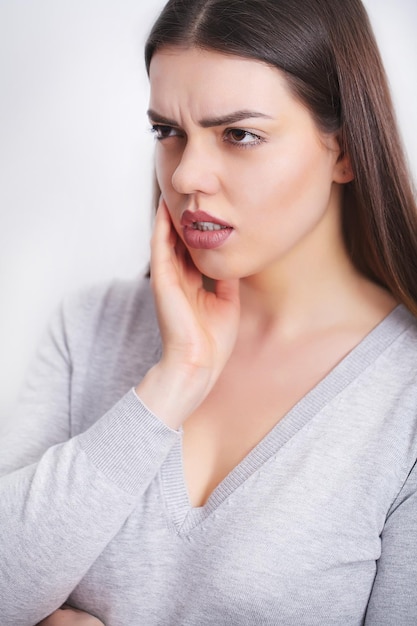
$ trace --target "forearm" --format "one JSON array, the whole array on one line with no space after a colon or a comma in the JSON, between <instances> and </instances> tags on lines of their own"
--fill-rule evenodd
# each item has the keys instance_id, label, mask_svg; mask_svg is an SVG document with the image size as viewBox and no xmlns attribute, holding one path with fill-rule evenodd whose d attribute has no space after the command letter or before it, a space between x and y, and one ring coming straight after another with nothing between
<instances>
[{"instance_id":1,"label":"forearm","mask_svg":"<svg viewBox=\"0 0 417 626\"><path fill-rule=\"evenodd\" d=\"M85 433L47 451L38 464L27 467L1 479L0 486L1 509L0 518L1 535L0 544L0 589L2 626L31 626L62 604L106 546L119 530L154 476L179 435L162 424L130 392L122 401Z\"/></svg>"}]
</instances>

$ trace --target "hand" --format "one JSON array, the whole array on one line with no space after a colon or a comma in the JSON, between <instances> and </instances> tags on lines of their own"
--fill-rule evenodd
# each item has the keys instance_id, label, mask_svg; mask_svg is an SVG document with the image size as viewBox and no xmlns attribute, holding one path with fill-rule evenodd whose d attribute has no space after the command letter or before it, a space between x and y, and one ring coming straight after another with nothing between
<instances>
[{"instance_id":1,"label":"hand","mask_svg":"<svg viewBox=\"0 0 417 626\"><path fill-rule=\"evenodd\" d=\"M214 293L206 291L203 286L201 273L197 270L186 248L173 227L165 202L161 200L156 217L151 249L151 279L163 347L163 354L161 360L138 387L137 392L148 407L163 419L165 414L176 412L173 425L178 426L205 398L213 386L229 358L236 340L240 312L238 279L216 281Z\"/></svg>"},{"instance_id":2,"label":"hand","mask_svg":"<svg viewBox=\"0 0 417 626\"><path fill-rule=\"evenodd\" d=\"M104 624L97 618L83 611L65 605L37 624L37 626L104 626Z\"/></svg>"}]
</instances>

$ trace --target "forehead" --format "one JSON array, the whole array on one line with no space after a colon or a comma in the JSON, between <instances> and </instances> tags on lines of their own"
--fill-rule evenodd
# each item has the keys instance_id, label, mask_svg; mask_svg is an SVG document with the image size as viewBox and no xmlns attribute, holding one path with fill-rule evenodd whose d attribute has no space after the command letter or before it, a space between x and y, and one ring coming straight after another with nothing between
<instances>
[{"instance_id":1,"label":"forehead","mask_svg":"<svg viewBox=\"0 0 417 626\"><path fill-rule=\"evenodd\" d=\"M150 66L151 108L161 109L174 101L194 103L199 99L209 111L212 107L218 110L219 98L224 106L241 106L243 100L246 107L255 107L284 97L291 98L286 80L282 72L260 61L204 49L172 47L163 49L157 52L152 59Z\"/></svg>"}]
</instances>

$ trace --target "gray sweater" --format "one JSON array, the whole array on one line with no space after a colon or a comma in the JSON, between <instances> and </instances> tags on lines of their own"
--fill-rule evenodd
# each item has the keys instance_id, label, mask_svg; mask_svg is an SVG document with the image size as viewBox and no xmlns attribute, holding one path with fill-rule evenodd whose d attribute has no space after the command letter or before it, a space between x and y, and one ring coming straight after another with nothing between
<instances>
[{"instance_id":1,"label":"gray sweater","mask_svg":"<svg viewBox=\"0 0 417 626\"><path fill-rule=\"evenodd\" d=\"M170 430L140 402L132 389L160 355L161 346L148 280L96 288L64 304L44 340L29 375L17 416L0 443L0 574L0 626L31 626L66 601L101 618L109 626L283 625L288 626L415 626L417 622L417 366L417 321L401 305L362 341L328 376L306 395L217 487L204 507L190 508L182 470L181 433Z\"/></svg>"}]
</instances>

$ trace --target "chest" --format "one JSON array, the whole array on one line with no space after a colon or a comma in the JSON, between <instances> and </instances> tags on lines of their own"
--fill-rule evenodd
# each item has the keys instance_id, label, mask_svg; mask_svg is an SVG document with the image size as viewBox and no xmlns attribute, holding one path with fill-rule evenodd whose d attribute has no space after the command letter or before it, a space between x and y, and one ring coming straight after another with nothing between
<instances>
[{"instance_id":1,"label":"chest","mask_svg":"<svg viewBox=\"0 0 417 626\"><path fill-rule=\"evenodd\" d=\"M202 509L191 509L184 505L181 478L179 474L180 450L175 450L160 475L155 479L122 529L99 558L73 595L74 605L84 607L114 626L129 623L141 623L153 626L165 624L168 615L171 623L190 625L227 623L243 626L256 624L314 626L325 623L355 626L361 625L375 573L375 561L380 553L376 492L365 497L364 485L355 479L353 462L345 462L343 471L333 472L324 466L320 451L308 451L295 442L286 446L238 485L226 495L224 490L217 491L217 498Z\"/></svg>"},{"instance_id":2,"label":"chest","mask_svg":"<svg viewBox=\"0 0 417 626\"><path fill-rule=\"evenodd\" d=\"M185 480L191 505L197 507L205 504L213 491L224 479L268 434L312 388L324 378L340 356L339 352L327 353L319 359L315 346L284 355L272 354L253 359L232 358L211 393L184 425L183 460Z\"/></svg>"}]
</instances>

